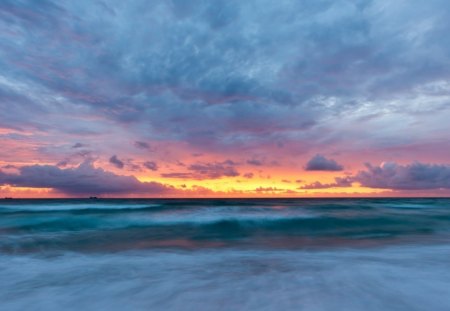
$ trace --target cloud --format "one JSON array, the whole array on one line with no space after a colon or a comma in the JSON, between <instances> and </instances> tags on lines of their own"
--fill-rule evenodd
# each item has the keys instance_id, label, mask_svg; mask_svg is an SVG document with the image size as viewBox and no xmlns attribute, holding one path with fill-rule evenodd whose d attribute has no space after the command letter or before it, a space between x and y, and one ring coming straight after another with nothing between
<instances>
[{"instance_id":1,"label":"cloud","mask_svg":"<svg viewBox=\"0 0 450 311\"><path fill-rule=\"evenodd\" d=\"M310 171L341 171L343 170L343 166L339 164L334 160L332 159L328 159L322 155L318 154L312 158L308 161L305 167L305 170Z\"/></svg>"},{"instance_id":2,"label":"cloud","mask_svg":"<svg viewBox=\"0 0 450 311\"><path fill-rule=\"evenodd\" d=\"M138 164L134 163L132 159L127 159L126 164L127 169L130 171L142 171L141 166Z\"/></svg>"},{"instance_id":3,"label":"cloud","mask_svg":"<svg viewBox=\"0 0 450 311\"><path fill-rule=\"evenodd\" d=\"M78 166L73 168L62 169L56 166L48 165L42 165L24 166L20 168L18 174L7 174L0 171L0 184L18 187L51 188L66 194L75 196L96 194L110 194L114 195L129 194L154 195L167 195L175 192L174 188L155 182L141 182L132 176L127 176L117 175L111 172L106 171L101 168L95 168L91 161L85 161Z\"/></svg>"},{"instance_id":4,"label":"cloud","mask_svg":"<svg viewBox=\"0 0 450 311\"><path fill-rule=\"evenodd\" d=\"M444 164L430 164L415 162L411 164L403 165L392 162L385 162L378 166L374 166L370 164L366 164L366 170L358 172L353 179L358 182L363 186L373 188L400 190L416 190L439 189L450 189L450 165Z\"/></svg>"},{"instance_id":5,"label":"cloud","mask_svg":"<svg viewBox=\"0 0 450 311\"><path fill-rule=\"evenodd\" d=\"M79 143L75 143L72 147L74 149L85 147L87 145L77 142Z\"/></svg>"},{"instance_id":6,"label":"cloud","mask_svg":"<svg viewBox=\"0 0 450 311\"><path fill-rule=\"evenodd\" d=\"M447 79L448 43L444 40L448 17L440 8L449 5L440 0L426 5L392 4L388 1L349 2L344 0L300 1L285 0L276 4L269 0L257 1L197 1L193 4L182 4L178 1L153 0L152 5L138 0L127 6L120 1L108 1L108 9L95 1L78 5L71 2L47 1L37 5L32 2L6 2L2 7L4 33L2 39L3 79L0 105L11 109L2 115L0 123L15 127L56 128L81 131L88 123L81 118L69 123L56 118L43 123L31 115L75 113L79 103L86 109L80 113L96 117L99 124L113 122L127 124L127 129L138 137L136 148L145 148L145 138L182 140L197 147L212 150L249 143L256 145L269 142L283 144L283 140L293 140L334 114L344 114L368 105L366 98L376 100L408 93L418 86ZM51 44L52 48L44 51L38 47ZM409 30L406 36L395 36L405 29ZM404 105L389 104L403 109ZM256 5L265 10L253 10Z\"/></svg>"},{"instance_id":7,"label":"cloud","mask_svg":"<svg viewBox=\"0 0 450 311\"><path fill-rule=\"evenodd\" d=\"M204 178L211 179L215 179L223 177L235 177L240 175L238 171L234 167L235 164L231 161L228 160L223 162L207 163L199 163L193 164L188 167L189 170L194 172L194 174L198 174Z\"/></svg>"},{"instance_id":8,"label":"cloud","mask_svg":"<svg viewBox=\"0 0 450 311\"><path fill-rule=\"evenodd\" d=\"M123 169L124 167L124 162L119 159L118 158L116 155L113 155L109 160L109 162L115 166L116 167L120 169Z\"/></svg>"},{"instance_id":9,"label":"cloud","mask_svg":"<svg viewBox=\"0 0 450 311\"><path fill-rule=\"evenodd\" d=\"M193 173L179 172L174 172L172 173L161 173L160 176L164 178L169 178L186 179L203 179L202 176L191 174Z\"/></svg>"},{"instance_id":10,"label":"cloud","mask_svg":"<svg viewBox=\"0 0 450 311\"><path fill-rule=\"evenodd\" d=\"M322 183L318 181L298 187L298 189L308 190L319 189L325 189L341 187L352 187L353 179L352 177L336 177L334 183Z\"/></svg>"},{"instance_id":11,"label":"cloud","mask_svg":"<svg viewBox=\"0 0 450 311\"><path fill-rule=\"evenodd\" d=\"M197 163L189 165L187 169L191 172L185 172L165 173L161 174L162 177L169 178L197 179L218 179L224 177L236 177L240 175L234 166L237 164L232 161L227 160L222 162L204 163Z\"/></svg>"},{"instance_id":12,"label":"cloud","mask_svg":"<svg viewBox=\"0 0 450 311\"><path fill-rule=\"evenodd\" d=\"M251 160L247 160L247 164L248 164L256 166L261 166L263 164L262 161L255 159L249 159Z\"/></svg>"},{"instance_id":13,"label":"cloud","mask_svg":"<svg viewBox=\"0 0 450 311\"><path fill-rule=\"evenodd\" d=\"M155 147L154 149L149 143L141 141L135 141L134 144L134 146L140 149L148 150L151 151L155 151Z\"/></svg>"},{"instance_id":14,"label":"cloud","mask_svg":"<svg viewBox=\"0 0 450 311\"><path fill-rule=\"evenodd\" d=\"M120 158L112 164L120 168L120 161L129 169L127 159L146 159L137 155L155 150L155 161L167 156L172 164L179 160L190 164L189 154L201 154L209 161L219 154L244 162L253 155L264 155L262 167L275 158L285 168L305 154L345 152L352 157L347 161L379 161L389 150L397 161L410 159L413 149L414 159L438 162L445 161L450 146L448 140L450 108L450 40L447 34L450 24L450 4L446 0L416 1L399 1L297 0L198 1L136 0L126 4L122 1L66 1L45 0L41 1L2 1L0 11L1 44L0 107L0 124L15 133L2 134L1 140L12 141L1 145L0 156L2 162L32 163L38 158L44 163L54 163L67 158L67 142L82 142L88 145L93 157L108 158L120 150ZM209 177L187 167L181 173L175 168L160 167L161 173L201 179Z\"/></svg>"},{"instance_id":15,"label":"cloud","mask_svg":"<svg viewBox=\"0 0 450 311\"><path fill-rule=\"evenodd\" d=\"M243 177L249 179L253 178L254 177L254 173L250 172L243 174Z\"/></svg>"},{"instance_id":16,"label":"cloud","mask_svg":"<svg viewBox=\"0 0 450 311\"><path fill-rule=\"evenodd\" d=\"M56 165L58 167L64 167L68 165L69 164L69 160L67 159L59 161Z\"/></svg>"},{"instance_id":17,"label":"cloud","mask_svg":"<svg viewBox=\"0 0 450 311\"><path fill-rule=\"evenodd\" d=\"M445 189L450 189L450 165L444 164L429 164L417 162L404 165L398 164L394 162L384 162L378 166L367 163L366 170L359 171L356 175L341 177L336 177L334 183L322 183L317 181L300 187L297 189L324 189L340 187L351 187L354 182L358 182L361 186L371 188L397 190L395 191L410 190L422 190Z\"/></svg>"},{"instance_id":18,"label":"cloud","mask_svg":"<svg viewBox=\"0 0 450 311\"><path fill-rule=\"evenodd\" d=\"M159 170L158 169L158 167L157 163L156 163L152 161L147 161L143 163L144 167L145 167L150 170L155 171Z\"/></svg>"}]
</instances>

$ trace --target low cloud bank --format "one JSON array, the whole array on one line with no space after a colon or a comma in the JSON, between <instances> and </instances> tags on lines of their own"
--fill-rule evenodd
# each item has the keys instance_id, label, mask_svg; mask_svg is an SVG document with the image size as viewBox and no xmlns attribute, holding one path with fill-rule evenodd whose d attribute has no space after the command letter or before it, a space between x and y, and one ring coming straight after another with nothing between
<instances>
[{"instance_id":1,"label":"low cloud bank","mask_svg":"<svg viewBox=\"0 0 450 311\"><path fill-rule=\"evenodd\" d=\"M392 162L385 162L378 166L374 166L370 164L366 164L366 170L358 172L353 180L358 182L363 186L373 188L400 190L416 190L439 189L450 189L450 165L442 164L428 164L417 162L406 165L402 165Z\"/></svg>"},{"instance_id":2,"label":"low cloud bank","mask_svg":"<svg viewBox=\"0 0 450 311\"><path fill-rule=\"evenodd\" d=\"M405 165L398 164L394 162L384 162L377 166L367 163L365 169L352 176L342 177L336 177L334 183L322 183L318 181L299 187L299 189L324 189L340 187L351 187L355 181L364 187L382 189L388 189L397 191L420 190L450 189L450 165L444 164L431 164L416 162Z\"/></svg>"},{"instance_id":3,"label":"low cloud bank","mask_svg":"<svg viewBox=\"0 0 450 311\"><path fill-rule=\"evenodd\" d=\"M9 185L17 187L51 188L69 195L111 194L148 194L163 195L175 192L175 188L156 182L140 182L135 176L127 176L117 175L99 168L94 167L92 161L85 161L76 167L64 169L50 165L41 165L23 166L18 169L18 174L11 174L0 171L0 185Z\"/></svg>"}]
</instances>

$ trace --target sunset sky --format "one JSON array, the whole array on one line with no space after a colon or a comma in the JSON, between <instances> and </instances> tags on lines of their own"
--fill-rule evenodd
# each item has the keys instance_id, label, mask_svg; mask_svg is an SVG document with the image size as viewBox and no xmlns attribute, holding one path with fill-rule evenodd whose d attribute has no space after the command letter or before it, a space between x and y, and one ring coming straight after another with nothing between
<instances>
[{"instance_id":1,"label":"sunset sky","mask_svg":"<svg viewBox=\"0 0 450 311\"><path fill-rule=\"evenodd\" d=\"M204 0L60 1L2 0L0 6L0 197L214 197L411 196L450 196L450 3L446 0L276 0Z\"/></svg>"}]
</instances>

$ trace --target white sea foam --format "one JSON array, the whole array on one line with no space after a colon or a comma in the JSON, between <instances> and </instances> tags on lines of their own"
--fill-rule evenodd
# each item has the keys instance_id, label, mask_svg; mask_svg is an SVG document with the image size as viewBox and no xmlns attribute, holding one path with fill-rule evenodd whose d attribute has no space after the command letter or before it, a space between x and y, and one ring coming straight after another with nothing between
<instances>
[{"instance_id":1,"label":"white sea foam","mask_svg":"<svg viewBox=\"0 0 450 311\"><path fill-rule=\"evenodd\" d=\"M191 252L168 252L156 251L126 252L100 255L67 253L61 256L49 257L1 255L0 271L0 309L5 310L210 310L306 310L310 311L343 310L349 311L374 310L419 310L448 311L450 307L450 271L449 267L450 245L431 246L394 246L375 249L362 249L327 251L299 251L199 250Z\"/></svg>"}]
</instances>

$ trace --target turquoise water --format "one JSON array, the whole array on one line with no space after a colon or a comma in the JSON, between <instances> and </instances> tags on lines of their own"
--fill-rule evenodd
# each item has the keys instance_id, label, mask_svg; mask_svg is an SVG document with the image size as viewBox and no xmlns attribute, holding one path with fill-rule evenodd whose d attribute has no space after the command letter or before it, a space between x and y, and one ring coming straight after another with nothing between
<instances>
[{"instance_id":1,"label":"turquoise water","mask_svg":"<svg viewBox=\"0 0 450 311\"><path fill-rule=\"evenodd\" d=\"M450 310L450 199L330 199L198 200L4 200L0 201L0 310L292 310Z\"/></svg>"}]
</instances>

